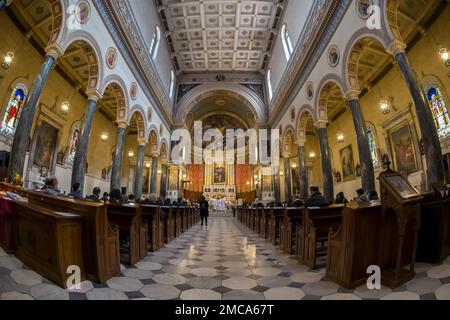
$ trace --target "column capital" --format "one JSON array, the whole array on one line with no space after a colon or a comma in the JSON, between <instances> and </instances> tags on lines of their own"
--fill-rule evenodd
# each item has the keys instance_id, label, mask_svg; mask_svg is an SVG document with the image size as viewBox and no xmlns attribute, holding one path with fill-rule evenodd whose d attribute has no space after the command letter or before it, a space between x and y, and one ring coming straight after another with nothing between
<instances>
[{"instance_id":1,"label":"column capital","mask_svg":"<svg viewBox=\"0 0 450 320\"><path fill-rule=\"evenodd\" d=\"M396 39L390 45L386 51L390 54L394 56L401 53L405 53L405 52L407 45L403 42Z\"/></svg>"},{"instance_id":2,"label":"column capital","mask_svg":"<svg viewBox=\"0 0 450 320\"><path fill-rule=\"evenodd\" d=\"M328 123L328 121L326 120L321 120L317 121L314 125L316 127L318 128L316 129L322 129L326 128L326 127Z\"/></svg>"},{"instance_id":3,"label":"column capital","mask_svg":"<svg viewBox=\"0 0 450 320\"><path fill-rule=\"evenodd\" d=\"M118 128L126 129L129 125L129 123L123 120L119 121L117 121Z\"/></svg>"},{"instance_id":4,"label":"column capital","mask_svg":"<svg viewBox=\"0 0 450 320\"><path fill-rule=\"evenodd\" d=\"M306 140L304 139L299 139L296 141L296 145L299 147L303 147L305 146Z\"/></svg>"},{"instance_id":5,"label":"column capital","mask_svg":"<svg viewBox=\"0 0 450 320\"><path fill-rule=\"evenodd\" d=\"M289 152L283 152L282 155L283 158L286 159L290 159L291 156Z\"/></svg>"},{"instance_id":6,"label":"column capital","mask_svg":"<svg viewBox=\"0 0 450 320\"><path fill-rule=\"evenodd\" d=\"M92 100L96 102L98 102L103 96L95 89L93 90L87 90L86 93L87 97L88 95L88 100Z\"/></svg>"},{"instance_id":7,"label":"column capital","mask_svg":"<svg viewBox=\"0 0 450 320\"><path fill-rule=\"evenodd\" d=\"M145 140L139 139L138 140L138 146L141 147L146 147L147 144Z\"/></svg>"},{"instance_id":8,"label":"column capital","mask_svg":"<svg viewBox=\"0 0 450 320\"><path fill-rule=\"evenodd\" d=\"M359 100L359 97L361 93L361 91L356 89L351 89L347 91L344 96L345 96L346 99L350 101L351 100Z\"/></svg>"},{"instance_id":9,"label":"column capital","mask_svg":"<svg viewBox=\"0 0 450 320\"><path fill-rule=\"evenodd\" d=\"M154 152L151 154L152 158L159 158L160 155L159 152Z\"/></svg>"},{"instance_id":10,"label":"column capital","mask_svg":"<svg viewBox=\"0 0 450 320\"><path fill-rule=\"evenodd\" d=\"M52 57L56 60L61 56L64 54L64 50L57 44L55 43L53 43L51 44L45 48L46 54L47 56L51 56Z\"/></svg>"}]
</instances>

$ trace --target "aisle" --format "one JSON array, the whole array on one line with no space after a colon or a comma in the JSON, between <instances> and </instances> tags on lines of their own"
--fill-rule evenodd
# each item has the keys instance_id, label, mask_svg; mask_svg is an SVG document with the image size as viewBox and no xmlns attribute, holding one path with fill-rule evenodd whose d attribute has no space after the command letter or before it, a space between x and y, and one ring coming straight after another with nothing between
<instances>
[{"instance_id":1,"label":"aisle","mask_svg":"<svg viewBox=\"0 0 450 320\"><path fill-rule=\"evenodd\" d=\"M446 264L434 267L430 265L417 264L418 276L416 280L396 290L384 289L380 291L369 291L363 287L350 291L324 279L324 270L310 272L276 247L268 243L249 231L232 217L211 217L208 228L197 225L161 250L154 254L150 254L133 268L123 268L121 275L112 279L102 286L86 281L79 292L69 292L58 288L26 268L15 258L0 252L0 294L2 299L174 299L200 300L205 299L231 299L235 300L266 299L418 299L450 298L450 259L446 259Z\"/></svg>"}]
</instances>

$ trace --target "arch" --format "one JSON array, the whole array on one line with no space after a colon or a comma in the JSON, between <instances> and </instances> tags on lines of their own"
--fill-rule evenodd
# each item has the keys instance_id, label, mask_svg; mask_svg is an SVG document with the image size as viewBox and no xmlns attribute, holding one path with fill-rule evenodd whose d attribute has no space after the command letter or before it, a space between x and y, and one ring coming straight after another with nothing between
<instances>
[{"instance_id":1,"label":"arch","mask_svg":"<svg viewBox=\"0 0 450 320\"><path fill-rule=\"evenodd\" d=\"M290 153L288 154L292 156L292 152L291 147L295 142L296 141L288 140L290 136L295 140L296 136L294 127L290 125L288 125L284 130L282 141L282 148L280 149L282 153Z\"/></svg>"},{"instance_id":2,"label":"arch","mask_svg":"<svg viewBox=\"0 0 450 320\"><path fill-rule=\"evenodd\" d=\"M113 74L106 77L101 84L99 92L103 96L108 87L112 86L111 87L116 97L117 101L117 122L122 121L127 121L127 112L129 104L128 96L126 93L127 91L126 86L123 80L120 76Z\"/></svg>"},{"instance_id":3,"label":"arch","mask_svg":"<svg viewBox=\"0 0 450 320\"><path fill-rule=\"evenodd\" d=\"M138 141L145 141L147 136L146 133L147 123L145 115L145 111L143 107L139 105L134 105L130 110L128 114L130 115L127 118L127 122L130 123L134 115L136 115L136 119L138 130Z\"/></svg>"},{"instance_id":4,"label":"arch","mask_svg":"<svg viewBox=\"0 0 450 320\"><path fill-rule=\"evenodd\" d=\"M169 145L166 139L164 138L163 138L160 143L159 151L162 162L167 162L168 158L168 151L169 151L168 147Z\"/></svg>"},{"instance_id":5,"label":"arch","mask_svg":"<svg viewBox=\"0 0 450 320\"><path fill-rule=\"evenodd\" d=\"M328 99L330 92L329 84L333 84L337 85L340 89L343 96L345 94L343 82L339 76L335 74L328 74L321 80L319 84L318 89L315 100L315 108L316 114L315 118L312 118L316 121L328 121L328 112L327 107Z\"/></svg>"},{"instance_id":6,"label":"arch","mask_svg":"<svg viewBox=\"0 0 450 320\"><path fill-rule=\"evenodd\" d=\"M160 138L158 132L157 126L154 124L152 124L149 129L149 131L147 139L148 144L150 144L152 153L159 153L160 151Z\"/></svg>"},{"instance_id":7,"label":"arch","mask_svg":"<svg viewBox=\"0 0 450 320\"><path fill-rule=\"evenodd\" d=\"M80 30L71 34L66 38L62 44L62 51L65 52L71 45L77 41L82 41L87 44L81 47L84 51L89 65L89 78L88 82L87 91L96 91L100 92L101 79L103 79L104 71L104 67L100 47L97 42L92 35L84 31Z\"/></svg>"},{"instance_id":8,"label":"arch","mask_svg":"<svg viewBox=\"0 0 450 320\"><path fill-rule=\"evenodd\" d=\"M65 31L67 23L65 23L67 18L66 17L66 10L64 9L68 7L67 0L47 0L49 6L52 14L52 29L50 32L50 37L48 45L49 46L55 45L59 43Z\"/></svg>"},{"instance_id":9,"label":"arch","mask_svg":"<svg viewBox=\"0 0 450 320\"><path fill-rule=\"evenodd\" d=\"M345 93L352 89L356 90L360 90L359 86L358 75L358 64L360 59L363 52L362 47L358 45L359 41L366 38L370 38L376 40L382 45L386 51L391 43L384 32L380 30L374 30L368 31L368 28L363 28L356 31L349 40L344 52L343 56L344 60L342 73L345 80L344 83L344 88L343 92Z\"/></svg>"},{"instance_id":10,"label":"arch","mask_svg":"<svg viewBox=\"0 0 450 320\"><path fill-rule=\"evenodd\" d=\"M297 117L296 124L296 138L300 141L306 141L306 129L308 117L308 113L313 119L314 124L317 121L316 116L314 112L314 108L312 106L305 104L307 105L305 105L301 107Z\"/></svg>"},{"instance_id":11,"label":"arch","mask_svg":"<svg viewBox=\"0 0 450 320\"><path fill-rule=\"evenodd\" d=\"M156 25L152 40L149 47L149 52L151 57L153 61L155 60L159 49L161 37L161 31L159 26L157 25Z\"/></svg>"},{"instance_id":12,"label":"arch","mask_svg":"<svg viewBox=\"0 0 450 320\"><path fill-rule=\"evenodd\" d=\"M182 125L186 120L189 113L197 103L204 99L217 94L228 94L228 95L238 99L246 104L252 112L256 119L256 122L264 122L266 117L265 105L261 99L252 91L246 87L239 84L229 83L206 83L208 84L203 84L189 91L179 102L175 118L175 125Z\"/></svg>"},{"instance_id":13,"label":"arch","mask_svg":"<svg viewBox=\"0 0 450 320\"><path fill-rule=\"evenodd\" d=\"M398 10L399 0L382 0L383 2L382 9L383 7L383 19L384 29L386 30L391 41L398 40L403 42L400 30L398 26Z\"/></svg>"}]
</instances>

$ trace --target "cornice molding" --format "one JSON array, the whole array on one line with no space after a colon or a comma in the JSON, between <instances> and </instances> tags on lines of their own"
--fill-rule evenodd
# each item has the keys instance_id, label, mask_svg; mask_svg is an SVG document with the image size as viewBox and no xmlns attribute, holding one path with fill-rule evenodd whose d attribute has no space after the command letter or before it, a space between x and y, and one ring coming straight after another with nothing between
<instances>
[{"instance_id":1,"label":"cornice molding","mask_svg":"<svg viewBox=\"0 0 450 320\"><path fill-rule=\"evenodd\" d=\"M318 0L314 7L309 17L299 41L296 46L295 52L288 65L279 84L269 108L269 124L272 126L278 123L289 109L291 105L310 75L329 43L352 0Z\"/></svg>"},{"instance_id":2,"label":"cornice molding","mask_svg":"<svg viewBox=\"0 0 450 320\"><path fill-rule=\"evenodd\" d=\"M118 48L124 57L130 69L143 90L147 97L166 127L170 129L173 124L172 120L173 104L166 95L166 91L152 60L146 49L141 33L139 32L132 14L126 0L117 0L113 1L103 0L93 0L99 14Z\"/></svg>"}]
</instances>

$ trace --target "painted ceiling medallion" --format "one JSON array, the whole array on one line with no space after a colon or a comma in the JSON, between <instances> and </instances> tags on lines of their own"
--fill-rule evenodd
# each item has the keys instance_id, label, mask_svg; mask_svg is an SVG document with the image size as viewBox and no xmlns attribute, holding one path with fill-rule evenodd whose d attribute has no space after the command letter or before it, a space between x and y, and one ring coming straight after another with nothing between
<instances>
[{"instance_id":1,"label":"painted ceiling medallion","mask_svg":"<svg viewBox=\"0 0 450 320\"><path fill-rule=\"evenodd\" d=\"M132 100L136 100L137 96L138 87L136 83L134 81L131 85L130 90L130 96Z\"/></svg>"},{"instance_id":2,"label":"painted ceiling medallion","mask_svg":"<svg viewBox=\"0 0 450 320\"><path fill-rule=\"evenodd\" d=\"M356 5L357 13L362 19L366 19L370 17L370 8L373 4L373 1L371 0L358 0Z\"/></svg>"},{"instance_id":3,"label":"painted ceiling medallion","mask_svg":"<svg viewBox=\"0 0 450 320\"><path fill-rule=\"evenodd\" d=\"M328 52L328 62L331 67L336 67L338 64L340 60L340 54L339 49L337 46L333 45L334 46L331 46Z\"/></svg>"},{"instance_id":4,"label":"painted ceiling medallion","mask_svg":"<svg viewBox=\"0 0 450 320\"><path fill-rule=\"evenodd\" d=\"M308 82L306 88L306 97L309 101L310 100L313 98L314 94L314 87L312 82Z\"/></svg>"},{"instance_id":5,"label":"painted ceiling medallion","mask_svg":"<svg viewBox=\"0 0 450 320\"><path fill-rule=\"evenodd\" d=\"M82 24L84 24L89 20L90 16L90 7L88 2L84 0L82 0L77 3L75 11L76 15L75 15L78 22Z\"/></svg>"},{"instance_id":6,"label":"painted ceiling medallion","mask_svg":"<svg viewBox=\"0 0 450 320\"><path fill-rule=\"evenodd\" d=\"M106 57L106 62L107 66L111 69L115 68L115 67L117 63L117 59L118 57L116 49L112 47L110 47L107 52Z\"/></svg>"}]
</instances>

